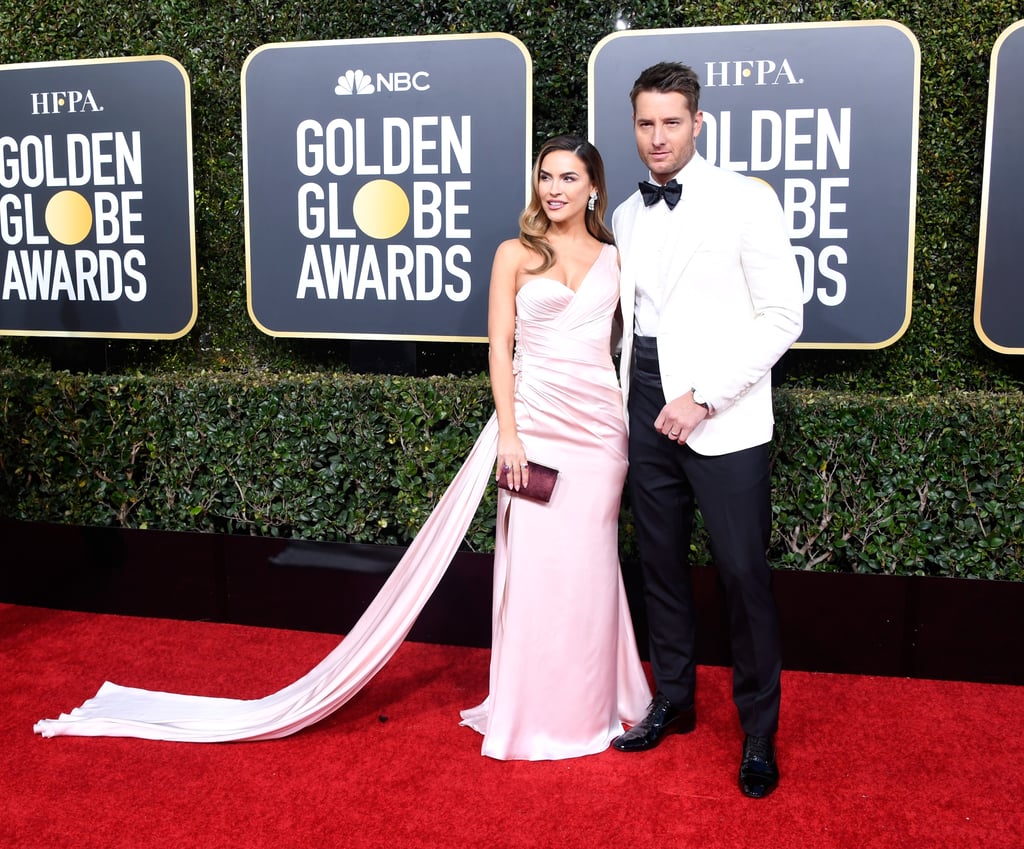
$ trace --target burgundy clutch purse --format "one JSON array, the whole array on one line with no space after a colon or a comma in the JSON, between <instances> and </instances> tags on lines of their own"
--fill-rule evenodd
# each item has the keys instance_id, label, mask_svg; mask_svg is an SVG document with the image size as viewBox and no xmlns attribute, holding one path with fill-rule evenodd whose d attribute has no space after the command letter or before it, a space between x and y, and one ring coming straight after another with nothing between
<instances>
[{"instance_id":1,"label":"burgundy clutch purse","mask_svg":"<svg viewBox=\"0 0 1024 849\"><path fill-rule=\"evenodd\" d=\"M535 462L530 462L528 467L529 473L529 486L520 488L517 492L511 488L509 480L509 471L502 472L497 481L498 486L519 495L543 502L549 502L558 474L558 470Z\"/></svg>"}]
</instances>

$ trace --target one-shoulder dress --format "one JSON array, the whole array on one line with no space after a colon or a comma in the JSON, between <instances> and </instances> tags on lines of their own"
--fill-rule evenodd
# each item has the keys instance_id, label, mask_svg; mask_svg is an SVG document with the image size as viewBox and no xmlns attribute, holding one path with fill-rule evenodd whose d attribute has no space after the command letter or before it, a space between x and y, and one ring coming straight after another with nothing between
<instances>
[{"instance_id":1,"label":"one-shoulder dress","mask_svg":"<svg viewBox=\"0 0 1024 849\"><path fill-rule=\"evenodd\" d=\"M542 503L502 491L498 503L489 695L480 706L463 712L463 722L484 734L482 754L501 759L559 759L603 751L622 730L622 721L633 725L643 716L651 696L638 657L619 566L617 536L620 500L627 467L627 438L621 396L611 356L610 329L618 298L618 271L615 247L606 246L575 292L557 280L534 277L522 286L516 298L515 408L517 425L528 459L559 469L559 475L550 502Z\"/></svg>"}]
</instances>

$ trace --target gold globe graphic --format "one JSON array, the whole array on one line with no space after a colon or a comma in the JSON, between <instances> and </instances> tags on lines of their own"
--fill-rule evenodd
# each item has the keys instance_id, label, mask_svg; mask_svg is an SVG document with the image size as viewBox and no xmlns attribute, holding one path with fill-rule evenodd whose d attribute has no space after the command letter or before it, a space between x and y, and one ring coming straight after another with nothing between
<instances>
[{"instance_id":1,"label":"gold globe graphic","mask_svg":"<svg viewBox=\"0 0 1024 849\"><path fill-rule=\"evenodd\" d=\"M93 219L92 210L86 198L79 193L71 190L66 190L58 193L51 198L46 207L45 214L46 227L53 238L64 245L75 245L84 240L91 230Z\"/></svg>"},{"instance_id":2,"label":"gold globe graphic","mask_svg":"<svg viewBox=\"0 0 1024 849\"><path fill-rule=\"evenodd\" d=\"M382 179L372 181L366 184L357 192L353 202L353 214L355 222L362 232L374 239L390 239L397 235L405 226L409 218L410 206L408 198L402 188L394 182Z\"/></svg>"}]
</instances>

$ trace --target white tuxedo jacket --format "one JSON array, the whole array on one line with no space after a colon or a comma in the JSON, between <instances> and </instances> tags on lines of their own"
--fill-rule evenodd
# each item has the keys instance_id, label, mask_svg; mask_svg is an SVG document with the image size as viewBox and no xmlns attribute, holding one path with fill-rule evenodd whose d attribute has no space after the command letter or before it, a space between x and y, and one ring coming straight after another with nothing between
<instances>
[{"instance_id":1,"label":"white tuxedo jacket","mask_svg":"<svg viewBox=\"0 0 1024 849\"><path fill-rule=\"evenodd\" d=\"M716 412L698 425L686 443L700 454L717 455L745 449L771 440L774 422L771 398L770 369L802 332L802 283L778 198L766 183L710 165L697 153L676 177L683 186L680 202L669 216L675 236L672 245L672 275L664 290L657 332L659 361L666 402L697 388ZM637 258L632 249L646 212L639 190L622 203L613 213L613 229L620 254L623 325L621 380L624 402L628 398L633 341Z\"/></svg>"}]
</instances>

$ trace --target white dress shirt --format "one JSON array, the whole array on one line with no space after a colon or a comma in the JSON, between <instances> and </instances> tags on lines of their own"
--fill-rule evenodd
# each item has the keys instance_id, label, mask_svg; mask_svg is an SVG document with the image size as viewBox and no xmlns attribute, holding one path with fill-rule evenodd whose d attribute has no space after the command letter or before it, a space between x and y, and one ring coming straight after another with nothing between
<instances>
[{"instance_id":1,"label":"white dress shirt","mask_svg":"<svg viewBox=\"0 0 1024 849\"><path fill-rule=\"evenodd\" d=\"M669 216L682 216L686 191L675 209L670 209L663 199L642 210L637 233L639 237L636 254L637 280L635 296L635 308L634 325L636 336L657 337L664 288L670 277L672 252L669 248L673 222Z\"/></svg>"}]
</instances>

